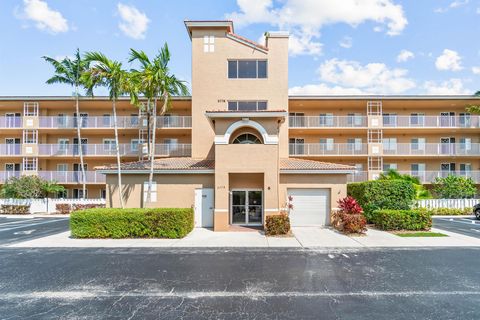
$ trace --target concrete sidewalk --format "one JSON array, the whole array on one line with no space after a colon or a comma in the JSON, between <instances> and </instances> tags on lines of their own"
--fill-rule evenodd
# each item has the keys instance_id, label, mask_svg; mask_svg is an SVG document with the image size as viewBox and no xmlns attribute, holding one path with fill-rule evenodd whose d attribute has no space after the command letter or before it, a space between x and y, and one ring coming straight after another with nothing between
<instances>
[{"instance_id":1,"label":"concrete sidewalk","mask_svg":"<svg viewBox=\"0 0 480 320\"><path fill-rule=\"evenodd\" d=\"M189 235L182 239L70 239L70 232L66 232L5 246L6 247L122 247L190 247L242 247L261 248L276 247L311 248L368 248L391 247L473 247L480 246L480 239L442 230L433 229L431 231L445 233L449 237L415 238L403 238L390 233L369 228L365 236L346 236L330 228L310 227L297 227L292 230L295 237L267 237L261 232L214 232L210 229L198 228L194 229Z\"/></svg>"}]
</instances>

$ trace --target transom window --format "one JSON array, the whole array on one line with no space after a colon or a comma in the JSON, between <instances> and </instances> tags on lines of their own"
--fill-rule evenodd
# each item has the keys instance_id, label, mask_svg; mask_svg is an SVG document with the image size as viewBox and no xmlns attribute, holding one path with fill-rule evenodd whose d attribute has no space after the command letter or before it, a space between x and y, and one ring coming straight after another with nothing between
<instances>
[{"instance_id":1,"label":"transom window","mask_svg":"<svg viewBox=\"0 0 480 320\"><path fill-rule=\"evenodd\" d=\"M228 110L231 111L253 111L266 110L267 108L267 101L229 101L228 104Z\"/></svg>"},{"instance_id":2,"label":"transom window","mask_svg":"<svg viewBox=\"0 0 480 320\"><path fill-rule=\"evenodd\" d=\"M248 133L243 133L245 134L241 134L234 139L232 143L235 144L260 144L262 143L260 139L256 136L252 134Z\"/></svg>"},{"instance_id":3,"label":"transom window","mask_svg":"<svg viewBox=\"0 0 480 320\"><path fill-rule=\"evenodd\" d=\"M228 60L228 78L233 79L246 79L267 78L267 60Z\"/></svg>"}]
</instances>

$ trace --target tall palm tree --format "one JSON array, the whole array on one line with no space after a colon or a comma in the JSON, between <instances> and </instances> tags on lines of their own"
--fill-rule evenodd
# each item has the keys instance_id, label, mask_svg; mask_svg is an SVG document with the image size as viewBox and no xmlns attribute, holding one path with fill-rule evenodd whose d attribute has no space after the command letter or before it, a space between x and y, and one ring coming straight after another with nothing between
<instances>
[{"instance_id":1,"label":"tall palm tree","mask_svg":"<svg viewBox=\"0 0 480 320\"><path fill-rule=\"evenodd\" d=\"M45 82L48 84L55 84L59 83L63 84L67 84L74 87L75 108L76 114L75 118L76 122L77 139L79 146L78 151L80 159L82 178L82 198L85 198L86 190L86 177L81 139L81 122L79 106L79 87L85 87L85 83L83 80L82 75L89 67L89 62L81 58L81 57L78 47L73 59L66 57L62 60L57 60L47 56L42 57L45 61L51 64L55 68L54 75Z\"/></svg>"},{"instance_id":2,"label":"tall palm tree","mask_svg":"<svg viewBox=\"0 0 480 320\"><path fill-rule=\"evenodd\" d=\"M151 147L150 141L146 141L149 147L149 157L150 165L148 189L146 203L151 202L151 198L154 167L157 114L157 106L158 100L163 101L160 111L160 115L164 115L171 105L171 95L186 95L189 93L184 81L180 80L170 73L168 66L170 59L170 53L166 43L151 61L145 53L145 52L132 49L130 55L129 62L138 61L141 66L139 70L131 70L136 76L139 91L147 98L147 114L154 119L148 123L152 123L152 128L151 140ZM153 99L153 105L150 104Z\"/></svg>"},{"instance_id":3,"label":"tall palm tree","mask_svg":"<svg viewBox=\"0 0 480 320\"><path fill-rule=\"evenodd\" d=\"M108 58L103 54L99 52L87 52L84 56L85 61L89 62L91 66L84 74L84 79L88 84L90 89L90 93L93 94L93 87L98 86L103 86L107 88L109 92L109 97L112 102L112 107L115 138L115 143L117 166L119 195L121 208L124 208L123 189L121 171L121 163L119 146L118 131L116 107L116 102L119 96L125 93L125 86L128 74L122 67L122 63Z\"/></svg>"}]
</instances>

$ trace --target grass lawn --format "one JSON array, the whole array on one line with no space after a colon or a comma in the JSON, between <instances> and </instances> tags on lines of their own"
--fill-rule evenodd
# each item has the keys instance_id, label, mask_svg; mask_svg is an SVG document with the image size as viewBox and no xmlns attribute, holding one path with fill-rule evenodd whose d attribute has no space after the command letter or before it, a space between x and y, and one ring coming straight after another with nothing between
<instances>
[{"instance_id":1,"label":"grass lawn","mask_svg":"<svg viewBox=\"0 0 480 320\"><path fill-rule=\"evenodd\" d=\"M447 237L449 236L441 233L433 232L412 232L410 233L398 233L395 235L402 237Z\"/></svg>"}]
</instances>

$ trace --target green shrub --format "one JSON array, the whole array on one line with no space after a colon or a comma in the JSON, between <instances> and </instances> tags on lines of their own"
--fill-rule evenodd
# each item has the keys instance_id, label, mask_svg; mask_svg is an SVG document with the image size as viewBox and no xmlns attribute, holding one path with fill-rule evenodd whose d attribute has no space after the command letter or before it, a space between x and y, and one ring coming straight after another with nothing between
<instances>
[{"instance_id":1,"label":"green shrub","mask_svg":"<svg viewBox=\"0 0 480 320\"><path fill-rule=\"evenodd\" d=\"M1 205L1 213L6 214L29 214L30 212L30 205Z\"/></svg>"},{"instance_id":2,"label":"green shrub","mask_svg":"<svg viewBox=\"0 0 480 320\"><path fill-rule=\"evenodd\" d=\"M70 219L70 227L72 236L76 238L182 238L192 231L194 224L194 218L193 209L173 208L130 209L105 208L96 208L72 212Z\"/></svg>"},{"instance_id":3,"label":"green shrub","mask_svg":"<svg viewBox=\"0 0 480 320\"><path fill-rule=\"evenodd\" d=\"M424 209L404 210L388 210L384 209L374 211L372 217L376 227L382 230L410 230L414 231L421 230L429 230L432 225L432 219L428 211Z\"/></svg>"},{"instance_id":4,"label":"green shrub","mask_svg":"<svg viewBox=\"0 0 480 320\"><path fill-rule=\"evenodd\" d=\"M372 222L372 215L375 210L383 209L406 210L410 208L415 198L416 191L412 183L408 181L398 180L375 180L358 183L352 183L347 185L347 191L348 195L356 199L364 211L364 214L368 222Z\"/></svg>"},{"instance_id":5,"label":"green shrub","mask_svg":"<svg viewBox=\"0 0 480 320\"><path fill-rule=\"evenodd\" d=\"M265 235L270 236L281 235L285 235L289 233L290 229L290 221L288 215L284 214L279 214L281 215L274 215L266 216L265 227L264 226Z\"/></svg>"},{"instance_id":6,"label":"green shrub","mask_svg":"<svg viewBox=\"0 0 480 320\"><path fill-rule=\"evenodd\" d=\"M462 209L454 208L426 208L428 209L423 209L425 210L431 215L468 215L472 214L473 210L472 208L466 208Z\"/></svg>"},{"instance_id":7,"label":"green shrub","mask_svg":"<svg viewBox=\"0 0 480 320\"><path fill-rule=\"evenodd\" d=\"M105 204L75 204L63 203L59 203L57 204L56 205L56 212L62 214L69 214L73 211L77 211L82 210L96 208L105 208Z\"/></svg>"},{"instance_id":8,"label":"green shrub","mask_svg":"<svg viewBox=\"0 0 480 320\"><path fill-rule=\"evenodd\" d=\"M437 177L433 183L434 192L439 198L448 199L469 198L473 198L477 192L476 188L475 183L471 177L466 177L460 176L450 175L446 177Z\"/></svg>"}]
</instances>

